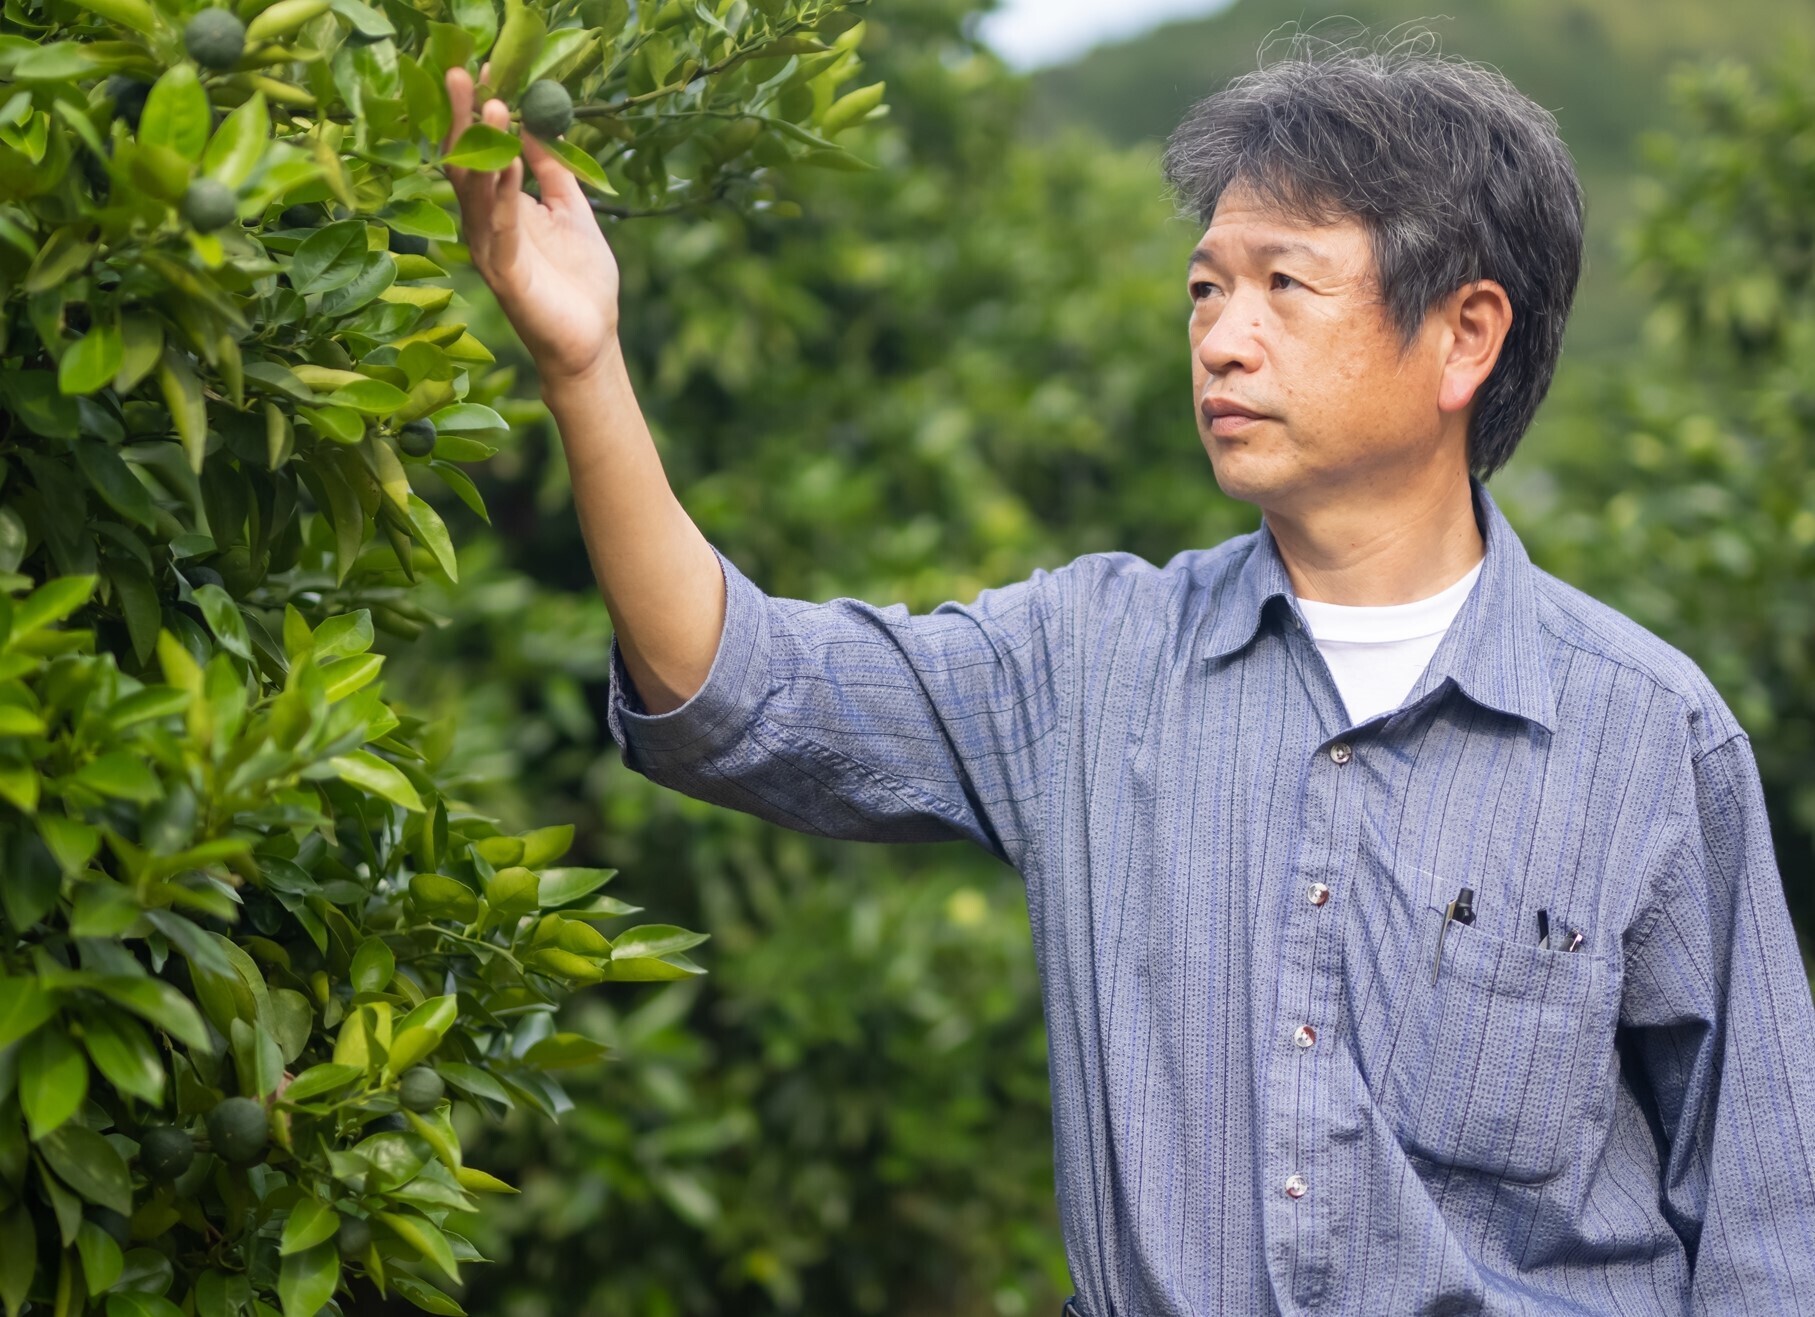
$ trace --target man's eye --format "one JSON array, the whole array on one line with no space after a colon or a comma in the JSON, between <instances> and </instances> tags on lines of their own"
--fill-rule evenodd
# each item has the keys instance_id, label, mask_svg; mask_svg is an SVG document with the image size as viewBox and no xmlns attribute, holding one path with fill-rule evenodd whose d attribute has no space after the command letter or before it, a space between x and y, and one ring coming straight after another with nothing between
<instances>
[{"instance_id":1,"label":"man's eye","mask_svg":"<svg viewBox=\"0 0 1815 1317\"><path fill-rule=\"evenodd\" d=\"M1284 285L1297 285L1298 281L1291 276L1280 272L1275 272L1272 276L1273 285L1274 289L1279 290Z\"/></svg>"},{"instance_id":2,"label":"man's eye","mask_svg":"<svg viewBox=\"0 0 1815 1317\"><path fill-rule=\"evenodd\" d=\"M1193 281L1189 287L1190 295L1193 301L1197 301L1209 295L1211 291L1215 288L1214 284L1208 281Z\"/></svg>"}]
</instances>

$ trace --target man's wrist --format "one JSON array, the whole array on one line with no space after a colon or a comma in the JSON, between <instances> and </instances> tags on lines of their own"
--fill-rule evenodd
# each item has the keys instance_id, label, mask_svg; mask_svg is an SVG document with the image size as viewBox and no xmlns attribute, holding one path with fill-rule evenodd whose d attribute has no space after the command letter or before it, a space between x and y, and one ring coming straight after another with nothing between
<instances>
[{"instance_id":1,"label":"man's wrist","mask_svg":"<svg viewBox=\"0 0 1815 1317\"><path fill-rule=\"evenodd\" d=\"M539 368L540 392L545 403L554 408L569 399L596 396L597 391L605 382L625 369L620 342L614 335L593 361L580 368L558 370Z\"/></svg>"}]
</instances>

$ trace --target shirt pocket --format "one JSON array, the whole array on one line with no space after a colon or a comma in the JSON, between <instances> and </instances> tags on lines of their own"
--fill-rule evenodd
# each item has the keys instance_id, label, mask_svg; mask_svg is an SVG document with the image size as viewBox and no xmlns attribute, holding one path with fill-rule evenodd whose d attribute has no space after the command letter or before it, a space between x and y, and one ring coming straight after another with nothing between
<instances>
[{"instance_id":1,"label":"shirt pocket","mask_svg":"<svg viewBox=\"0 0 1815 1317\"><path fill-rule=\"evenodd\" d=\"M1407 1008L1386 1075L1384 1107L1403 1149L1417 1158L1514 1182L1541 1184L1567 1169L1584 1131L1607 1050L1595 1044L1610 968L1605 956L1589 951L1566 952L1504 939L1474 926L1452 923L1443 941L1440 976L1433 987L1431 973L1443 910L1420 907Z\"/></svg>"}]
</instances>

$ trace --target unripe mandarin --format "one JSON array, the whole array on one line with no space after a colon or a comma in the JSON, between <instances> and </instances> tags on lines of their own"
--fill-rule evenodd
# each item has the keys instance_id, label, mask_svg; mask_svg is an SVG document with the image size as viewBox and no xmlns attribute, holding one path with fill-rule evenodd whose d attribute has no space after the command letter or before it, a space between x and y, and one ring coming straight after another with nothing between
<instances>
[{"instance_id":1,"label":"unripe mandarin","mask_svg":"<svg viewBox=\"0 0 1815 1317\"><path fill-rule=\"evenodd\" d=\"M216 71L228 70L234 67L245 53L246 25L231 11L224 8L208 8L200 11L190 19L184 30L186 52L202 67Z\"/></svg>"}]
</instances>

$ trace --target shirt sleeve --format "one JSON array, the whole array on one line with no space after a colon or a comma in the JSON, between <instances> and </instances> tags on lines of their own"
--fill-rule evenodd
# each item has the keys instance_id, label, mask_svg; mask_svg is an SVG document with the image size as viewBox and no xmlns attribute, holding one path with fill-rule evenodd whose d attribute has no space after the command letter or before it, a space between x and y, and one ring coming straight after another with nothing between
<instances>
[{"instance_id":1,"label":"shirt sleeve","mask_svg":"<svg viewBox=\"0 0 1815 1317\"><path fill-rule=\"evenodd\" d=\"M867 842L970 840L1019 868L1040 824L1045 778L1059 712L1057 647L1069 567L982 594L971 605L949 602L918 616L900 604L882 607L843 597L822 604L766 595L715 547L725 579L726 610L720 642L704 684L681 707L655 716L646 712L624 667L615 636L611 643L607 724L627 766L662 785L805 832Z\"/></svg>"},{"instance_id":2,"label":"shirt sleeve","mask_svg":"<svg viewBox=\"0 0 1815 1317\"><path fill-rule=\"evenodd\" d=\"M1673 883L1630 947L1623 1024L1632 1029L1663 1151L1661 1209L1686 1246L1693 1266L1692 1311L1699 1313L1815 1313L1815 1035L1815 1008L1779 878L1758 771L1748 740L1742 733L1694 761L1693 798Z\"/></svg>"}]
</instances>

